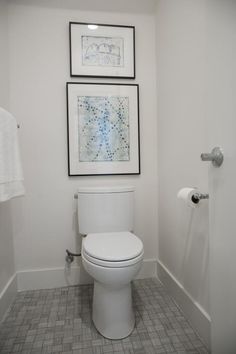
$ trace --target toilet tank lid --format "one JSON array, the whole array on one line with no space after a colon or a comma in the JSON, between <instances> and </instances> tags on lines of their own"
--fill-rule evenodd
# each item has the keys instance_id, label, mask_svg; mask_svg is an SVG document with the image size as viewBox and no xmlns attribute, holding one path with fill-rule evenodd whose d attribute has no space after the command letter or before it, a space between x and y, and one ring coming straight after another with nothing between
<instances>
[{"instance_id":1,"label":"toilet tank lid","mask_svg":"<svg viewBox=\"0 0 236 354\"><path fill-rule=\"evenodd\" d=\"M82 187L78 189L78 193L81 194L91 193L92 194L113 193L132 192L134 191L134 187L132 186L112 186L108 187Z\"/></svg>"}]
</instances>

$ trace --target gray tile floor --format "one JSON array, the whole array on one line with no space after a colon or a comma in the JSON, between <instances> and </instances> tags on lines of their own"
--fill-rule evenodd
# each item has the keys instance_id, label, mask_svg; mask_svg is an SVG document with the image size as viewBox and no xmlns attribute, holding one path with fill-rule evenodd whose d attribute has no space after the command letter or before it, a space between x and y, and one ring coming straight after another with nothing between
<instances>
[{"instance_id":1,"label":"gray tile floor","mask_svg":"<svg viewBox=\"0 0 236 354\"><path fill-rule=\"evenodd\" d=\"M130 336L122 340L109 340L104 338L97 332L92 323L91 314L92 293L93 289L92 285L85 285L45 290L30 291L20 292L0 328L0 353L48 353L81 354L119 354L123 353L128 354L176 353L180 354L189 353L208 353L207 349L184 317L182 313L157 279L145 279L133 281L133 293L136 318L136 327Z\"/></svg>"}]
</instances>

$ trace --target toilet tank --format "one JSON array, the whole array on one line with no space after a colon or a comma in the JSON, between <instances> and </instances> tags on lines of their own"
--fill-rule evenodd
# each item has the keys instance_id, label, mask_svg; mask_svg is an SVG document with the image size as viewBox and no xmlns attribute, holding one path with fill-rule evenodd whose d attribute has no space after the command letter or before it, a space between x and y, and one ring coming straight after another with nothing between
<instances>
[{"instance_id":1,"label":"toilet tank","mask_svg":"<svg viewBox=\"0 0 236 354\"><path fill-rule=\"evenodd\" d=\"M82 234L105 232L133 231L134 205L134 187L126 186L120 187L96 187L80 188L78 191L78 214L79 232Z\"/></svg>"}]
</instances>

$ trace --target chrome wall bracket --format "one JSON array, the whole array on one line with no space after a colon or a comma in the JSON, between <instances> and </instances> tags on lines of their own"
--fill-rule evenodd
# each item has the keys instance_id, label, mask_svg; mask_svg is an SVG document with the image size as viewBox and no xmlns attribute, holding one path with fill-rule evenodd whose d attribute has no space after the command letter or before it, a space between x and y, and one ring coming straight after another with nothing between
<instances>
[{"instance_id":1,"label":"chrome wall bracket","mask_svg":"<svg viewBox=\"0 0 236 354\"><path fill-rule=\"evenodd\" d=\"M204 161L211 161L214 167L220 167L222 165L224 158L222 149L220 147L216 147L210 152L212 153L202 153L201 156L201 160Z\"/></svg>"}]
</instances>

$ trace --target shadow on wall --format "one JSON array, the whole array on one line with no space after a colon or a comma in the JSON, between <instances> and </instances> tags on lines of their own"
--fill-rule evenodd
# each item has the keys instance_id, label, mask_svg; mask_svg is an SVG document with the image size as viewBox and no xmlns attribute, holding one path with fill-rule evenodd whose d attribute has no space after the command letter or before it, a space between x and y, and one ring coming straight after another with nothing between
<instances>
[{"instance_id":1,"label":"shadow on wall","mask_svg":"<svg viewBox=\"0 0 236 354\"><path fill-rule=\"evenodd\" d=\"M69 264L65 261L64 274L65 281L68 286L76 284L89 284L93 283L93 279L91 277L86 271L83 266L81 256L77 256L79 257L75 257L73 263ZM72 222L72 229L74 230L75 234L75 249L74 249L69 250L73 253L77 253L77 254L81 253L83 234L82 236L79 232L78 213L78 206L77 199L74 198L73 202L74 204ZM65 251L65 255L66 257L66 253Z\"/></svg>"},{"instance_id":2,"label":"shadow on wall","mask_svg":"<svg viewBox=\"0 0 236 354\"><path fill-rule=\"evenodd\" d=\"M209 221L208 200L202 200L197 207L193 208L190 207L180 201L178 207L178 226L177 228L178 232L179 247L178 251L179 265L177 276L179 280L186 290L197 300L201 299L201 300L208 309L209 298L204 298L203 288L204 290L208 285L209 250Z\"/></svg>"}]
</instances>

